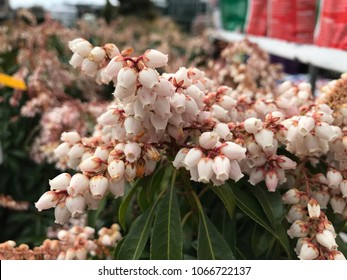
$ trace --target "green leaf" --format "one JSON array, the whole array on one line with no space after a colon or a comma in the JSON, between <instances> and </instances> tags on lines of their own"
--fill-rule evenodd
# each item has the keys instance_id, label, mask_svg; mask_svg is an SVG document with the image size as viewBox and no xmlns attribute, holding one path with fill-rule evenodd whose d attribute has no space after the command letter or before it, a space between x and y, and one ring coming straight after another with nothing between
<instances>
[{"instance_id":1,"label":"green leaf","mask_svg":"<svg viewBox=\"0 0 347 280\"><path fill-rule=\"evenodd\" d=\"M183 246L182 233L180 213L179 206L175 189L174 184L172 185L163 198L158 210L154 224L151 241L151 259L168 260L178 260L182 259L182 252Z\"/></svg>"},{"instance_id":2,"label":"green leaf","mask_svg":"<svg viewBox=\"0 0 347 280\"><path fill-rule=\"evenodd\" d=\"M138 187L141 184L135 184L129 192L123 197L122 202L119 208L118 215L119 222L123 230L126 230L126 215L128 207L133 197L136 192Z\"/></svg>"},{"instance_id":3,"label":"green leaf","mask_svg":"<svg viewBox=\"0 0 347 280\"><path fill-rule=\"evenodd\" d=\"M259 188L259 186L252 187L254 186L249 187L253 192L257 193L257 197L259 197L259 200L245 190L235 184L231 187L235 197L236 205L248 216L272 234L280 243L284 249L286 253L289 258L291 257L291 253L289 241L286 231L281 223L284 215L283 208L279 206L279 202L274 201L277 199L273 196L271 200L267 198L268 193L265 194L252 188ZM269 220L272 220L276 227L274 227L270 224ZM271 197L272 193L268 196ZM277 210L280 208L281 210ZM275 212L279 211L279 213Z\"/></svg>"},{"instance_id":4,"label":"green leaf","mask_svg":"<svg viewBox=\"0 0 347 280\"><path fill-rule=\"evenodd\" d=\"M124 242L125 238L122 238L116 245L113 255L113 259L118 259L119 252Z\"/></svg>"},{"instance_id":5,"label":"green leaf","mask_svg":"<svg viewBox=\"0 0 347 280\"><path fill-rule=\"evenodd\" d=\"M232 189L235 199L236 205L248 216L260 225L266 229L271 232L273 232L273 231L263 210L261 206L257 200L251 195L237 185L235 183L233 186L232 184Z\"/></svg>"},{"instance_id":6,"label":"green leaf","mask_svg":"<svg viewBox=\"0 0 347 280\"><path fill-rule=\"evenodd\" d=\"M235 207L235 201L233 192L231 189L230 185L226 184L222 185L224 186L215 186L211 187L211 190L217 194L220 199L221 199L227 210L230 217L232 217L234 213Z\"/></svg>"},{"instance_id":7,"label":"green leaf","mask_svg":"<svg viewBox=\"0 0 347 280\"><path fill-rule=\"evenodd\" d=\"M271 242L274 238L274 236L259 225L256 225L253 232L251 243L252 249L256 257L258 257L264 253L265 253L271 244Z\"/></svg>"},{"instance_id":8,"label":"green leaf","mask_svg":"<svg viewBox=\"0 0 347 280\"><path fill-rule=\"evenodd\" d=\"M118 259L123 260L135 260L139 259L146 245L149 236L153 221L154 217L155 208L157 203L154 203L151 208L149 208L141 215L135 220L130 228L129 232L124 238L123 244L119 250L118 255Z\"/></svg>"},{"instance_id":9,"label":"green leaf","mask_svg":"<svg viewBox=\"0 0 347 280\"><path fill-rule=\"evenodd\" d=\"M198 259L203 260L222 260L227 259L231 260L235 259L234 255L226 242L220 233L215 227L202 210L201 208L198 209L201 209L199 217L199 223L198 244L197 251Z\"/></svg>"},{"instance_id":10,"label":"green leaf","mask_svg":"<svg viewBox=\"0 0 347 280\"><path fill-rule=\"evenodd\" d=\"M265 187L261 186L257 186L255 187L250 187L251 191L260 203L267 217L270 222L273 229L275 229L279 226L282 226L282 222L285 214L284 212L284 208L282 200L280 195L279 192L270 192L265 189Z\"/></svg>"}]
</instances>

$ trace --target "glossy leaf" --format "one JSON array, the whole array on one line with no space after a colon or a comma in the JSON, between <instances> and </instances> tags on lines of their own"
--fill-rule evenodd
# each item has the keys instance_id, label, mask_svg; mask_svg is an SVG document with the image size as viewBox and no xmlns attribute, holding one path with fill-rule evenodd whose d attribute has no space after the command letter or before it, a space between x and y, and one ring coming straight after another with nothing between
<instances>
[{"instance_id":1,"label":"glossy leaf","mask_svg":"<svg viewBox=\"0 0 347 280\"><path fill-rule=\"evenodd\" d=\"M118 212L118 216L119 222L123 230L126 230L126 215L128 207L131 201L137 190L137 188L139 185L140 184L135 184L127 194L123 197L122 202L119 208Z\"/></svg>"},{"instance_id":2,"label":"glossy leaf","mask_svg":"<svg viewBox=\"0 0 347 280\"><path fill-rule=\"evenodd\" d=\"M255 256L258 257L263 254L264 254L271 244L271 242L274 238L274 236L259 225L256 225L253 232L251 243L252 249L254 253Z\"/></svg>"},{"instance_id":3,"label":"glossy leaf","mask_svg":"<svg viewBox=\"0 0 347 280\"><path fill-rule=\"evenodd\" d=\"M203 260L220 260L227 259L231 260L235 258L230 248L220 233L208 218L203 211L200 211L199 216L199 223L198 244L197 251L198 259Z\"/></svg>"},{"instance_id":4,"label":"glossy leaf","mask_svg":"<svg viewBox=\"0 0 347 280\"><path fill-rule=\"evenodd\" d=\"M156 217L154 224L153 231L151 238L151 259L170 260L177 260L182 259L182 252L183 246L181 222L180 212L176 192L174 185L172 185L168 190L162 200L157 212Z\"/></svg>"},{"instance_id":5,"label":"glossy leaf","mask_svg":"<svg viewBox=\"0 0 347 280\"><path fill-rule=\"evenodd\" d=\"M145 247L149 237L150 232L153 222L156 203L154 203L152 207L148 209L133 222L128 234L124 237L124 241L118 253L118 259L127 260L135 260L139 259Z\"/></svg>"},{"instance_id":6,"label":"glossy leaf","mask_svg":"<svg viewBox=\"0 0 347 280\"><path fill-rule=\"evenodd\" d=\"M235 201L233 192L230 186L231 185L225 184L221 186L215 186L211 187L211 190L217 194L220 199L221 199L227 210L230 217L232 217L234 213L235 207Z\"/></svg>"}]
</instances>

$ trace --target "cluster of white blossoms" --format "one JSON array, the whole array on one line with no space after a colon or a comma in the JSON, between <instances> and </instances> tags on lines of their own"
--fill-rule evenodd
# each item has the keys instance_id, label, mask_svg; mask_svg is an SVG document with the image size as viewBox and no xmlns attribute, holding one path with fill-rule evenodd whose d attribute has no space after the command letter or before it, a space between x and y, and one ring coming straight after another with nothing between
<instances>
[{"instance_id":1,"label":"cluster of white blossoms","mask_svg":"<svg viewBox=\"0 0 347 280\"><path fill-rule=\"evenodd\" d=\"M151 174L155 171L158 161L173 159L174 168L185 168L190 174L190 180L216 186L222 185L228 180L237 181L246 176L252 186L264 181L269 191L275 191L283 184L292 189L285 195L284 201L293 205L288 212L288 221L294 224L288 232L291 237L300 237L298 253L300 258L308 258L307 247L312 251L309 258L341 258L334 242L328 246L323 237L329 235L326 230L333 232L322 210L329 204L335 213L346 216L346 173L342 164L338 163L337 156L346 158L346 112L344 104L336 110L335 103L324 104L323 100L315 100L307 82L296 86L286 81L280 85L250 90L217 85L198 69L181 67L177 72L159 74L157 69L167 66L168 56L156 50L149 50L137 57L131 55L133 50L127 49L121 53L114 44L107 44L102 47L95 47L83 39L77 39L69 43L74 54L70 63L84 73L95 78L98 83L114 83L114 99L105 112L98 117L98 122L91 137L82 137L76 132L64 132L61 137L62 143L56 148L55 153L59 161L76 170L76 174L63 173L49 181L51 190L42 195L35 205L40 211L54 207L56 222L63 224L71 217L77 217L83 214L87 208L96 209L101 199L110 193L115 197L123 196L126 183ZM303 164L297 164L298 158L304 163L319 164L323 155L329 168L327 176L317 175L308 180L309 189L295 190L296 184L307 170ZM298 221L304 222L305 236L298 232ZM298 199L287 199L289 194L295 192L300 194Z\"/></svg>"},{"instance_id":2,"label":"cluster of white blossoms","mask_svg":"<svg viewBox=\"0 0 347 280\"><path fill-rule=\"evenodd\" d=\"M337 250L336 235L335 230L332 224L321 210L320 203L313 197L309 198L309 193L305 191L301 191L297 189L290 189L284 194L283 199L284 203L291 205L287 217L288 222L293 223L287 232L291 238L298 238L297 244L295 250L300 260L326 259L335 260L345 260L345 256L341 252Z\"/></svg>"},{"instance_id":3,"label":"cluster of white blossoms","mask_svg":"<svg viewBox=\"0 0 347 280\"><path fill-rule=\"evenodd\" d=\"M30 249L27 244L22 244L17 247L16 243L13 241L9 241L0 244L0 259L29 260L41 259L46 260L85 260L91 257L97 257L101 259L110 257L110 248L113 248L122 238L119 225L114 223L110 228L103 227L98 232L98 238L95 239L95 229L87 226L73 226L67 230L63 229L59 230L57 233L56 239L47 239L39 246Z\"/></svg>"}]
</instances>

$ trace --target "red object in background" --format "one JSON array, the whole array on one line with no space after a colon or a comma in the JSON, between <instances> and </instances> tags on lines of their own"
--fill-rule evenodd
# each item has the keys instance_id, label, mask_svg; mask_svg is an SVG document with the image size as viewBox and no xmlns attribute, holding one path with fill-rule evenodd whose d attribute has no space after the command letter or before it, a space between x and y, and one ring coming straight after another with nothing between
<instances>
[{"instance_id":1,"label":"red object in background","mask_svg":"<svg viewBox=\"0 0 347 280\"><path fill-rule=\"evenodd\" d=\"M267 4L268 0L251 0L249 3L250 6L248 8L249 14L246 20L246 33L249 34L261 36L265 36L266 35L267 23Z\"/></svg>"},{"instance_id":2,"label":"red object in background","mask_svg":"<svg viewBox=\"0 0 347 280\"><path fill-rule=\"evenodd\" d=\"M347 50L347 0L325 0L321 2L321 6L317 26L315 37L315 44L322 46L343 49Z\"/></svg>"},{"instance_id":3,"label":"red object in background","mask_svg":"<svg viewBox=\"0 0 347 280\"><path fill-rule=\"evenodd\" d=\"M300 43L305 43L309 44L313 43L313 39L316 17L316 0L269 0L268 19L268 36L275 38Z\"/></svg>"}]
</instances>

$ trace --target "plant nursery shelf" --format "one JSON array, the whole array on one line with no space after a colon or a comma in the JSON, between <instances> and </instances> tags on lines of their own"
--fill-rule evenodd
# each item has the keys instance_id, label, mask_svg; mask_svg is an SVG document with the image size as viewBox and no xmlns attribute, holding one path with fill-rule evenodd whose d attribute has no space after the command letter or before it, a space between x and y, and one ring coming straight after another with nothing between
<instances>
[{"instance_id":1,"label":"plant nursery shelf","mask_svg":"<svg viewBox=\"0 0 347 280\"><path fill-rule=\"evenodd\" d=\"M262 48L269 53L278 56L292 60L297 60L303 63L311 65L318 68L321 68L338 72L347 72L347 51L323 47L307 44L300 44L277 39L259 36L255 36L222 30L215 30L212 34L213 38L228 41L240 40L246 38L258 44Z\"/></svg>"}]
</instances>

